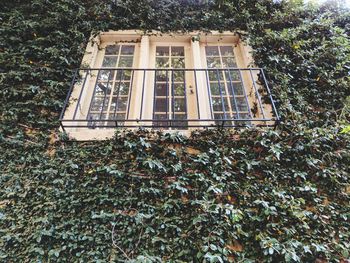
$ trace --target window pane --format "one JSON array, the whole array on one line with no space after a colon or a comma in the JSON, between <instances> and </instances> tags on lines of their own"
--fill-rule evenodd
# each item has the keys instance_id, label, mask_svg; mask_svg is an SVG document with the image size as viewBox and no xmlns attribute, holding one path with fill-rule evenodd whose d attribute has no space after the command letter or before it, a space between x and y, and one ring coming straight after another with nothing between
<instances>
[{"instance_id":1,"label":"window pane","mask_svg":"<svg viewBox=\"0 0 350 263\"><path fill-rule=\"evenodd\" d=\"M228 81L232 80L230 81L235 81L239 80L240 82L240 77L239 70L235 70L233 69L231 70L226 70L225 72L226 78ZM236 65L235 67L237 67Z\"/></svg>"},{"instance_id":2,"label":"window pane","mask_svg":"<svg viewBox=\"0 0 350 263\"><path fill-rule=\"evenodd\" d=\"M169 58L165 57L166 58L158 57L156 59L156 68L168 68L169 66Z\"/></svg>"},{"instance_id":3,"label":"window pane","mask_svg":"<svg viewBox=\"0 0 350 263\"><path fill-rule=\"evenodd\" d=\"M107 109L108 105L108 98L106 97L107 98L101 97L94 97L94 98L91 109L93 111L105 111Z\"/></svg>"},{"instance_id":4,"label":"window pane","mask_svg":"<svg viewBox=\"0 0 350 263\"><path fill-rule=\"evenodd\" d=\"M127 80L128 82L131 78L132 70L117 70L116 81L116 82L121 81Z\"/></svg>"},{"instance_id":5,"label":"window pane","mask_svg":"<svg viewBox=\"0 0 350 263\"><path fill-rule=\"evenodd\" d=\"M155 101L155 112L166 112L167 110L167 102L166 98L156 98Z\"/></svg>"},{"instance_id":6,"label":"window pane","mask_svg":"<svg viewBox=\"0 0 350 263\"><path fill-rule=\"evenodd\" d=\"M127 97L119 97L118 100L117 111L126 111L128 99Z\"/></svg>"},{"instance_id":7,"label":"window pane","mask_svg":"<svg viewBox=\"0 0 350 263\"><path fill-rule=\"evenodd\" d=\"M175 46L171 47L171 55L174 56L184 56L184 47L173 47Z\"/></svg>"},{"instance_id":8,"label":"window pane","mask_svg":"<svg viewBox=\"0 0 350 263\"><path fill-rule=\"evenodd\" d=\"M103 64L102 62L102 67L116 67L117 61L117 57L104 57Z\"/></svg>"},{"instance_id":9,"label":"window pane","mask_svg":"<svg viewBox=\"0 0 350 263\"><path fill-rule=\"evenodd\" d=\"M128 95L129 93L130 82L116 82L115 85L113 94L116 95Z\"/></svg>"},{"instance_id":10,"label":"window pane","mask_svg":"<svg viewBox=\"0 0 350 263\"><path fill-rule=\"evenodd\" d=\"M112 87L111 83L100 82L98 83L97 83L95 95L99 95L103 96L106 95L110 95L111 93L111 85Z\"/></svg>"},{"instance_id":11,"label":"window pane","mask_svg":"<svg viewBox=\"0 0 350 263\"><path fill-rule=\"evenodd\" d=\"M133 63L133 57L125 56L120 56L119 65L119 67L132 67Z\"/></svg>"},{"instance_id":12,"label":"window pane","mask_svg":"<svg viewBox=\"0 0 350 263\"><path fill-rule=\"evenodd\" d=\"M100 77L97 79L101 80L106 81L110 80L109 81L113 80L115 73L115 71L113 70L101 70L99 76Z\"/></svg>"},{"instance_id":13,"label":"window pane","mask_svg":"<svg viewBox=\"0 0 350 263\"><path fill-rule=\"evenodd\" d=\"M174 101L174 112L185 112L186 110L186 106L185 99L183 98L175 98Z\"/></svg>"},{"instance_id":14,"label":"window pane","mask_svg":"<svg viewBox=\"0 0 350 263\"><path fill-rule=\"evenodd\" d=\"M169 56L169 47L167 46L157 46L156 49L156 56Z\"/></svg>"},{"instance_id":15,"label":"window pane","mask_svg":"<svg viewBox=\"0 0 350 263\"><path fill-rule=\"evenodd\" d=\"M216 46L207 46L205 47L206 53L206 55L209 56L219 56L219 54L218 47Z\"/></svg>"},{"instance_id":16,"label":"window pane","mask_svg":"<svg viewBox=\"0 0 350 263\"><path fill-rule=\"evenodd\" d=\"M221 68L221 66L220 57L208 57L207 60L207 64L208 68Z\"/></svg>"},{"instance_id":17,"label":"window pane","mask_svg":"<svg viewBox=\"0 0 350 263\"><path fill-rule=\"evenodd\" d=\"M222 58L223 64L223 68L232 68L237 67L235 60L233 57L230 57L226 58Z\"/></svg>"},{"instance_id":18,"label":"window pane","mask_svg":"<svg viewBox=\"0 0 350 263\"><path fill-rule=\"evenodd\" d=\"M248 111L248 108L247 103L245 97L236 97L235 99L237 103L237 107L239 111Z\"/></svg>"},{"instance_id":19,"label":"window pane","mask_svg":"<svg viewBox=\"0 0 350 263\"><path fill-rule=\"evenodd\" d=\"M214 95L220 95L220 94L224 95L226 94L225 92L225 88L223 86L223 82L221 85L221 94L220 92L220 88L218 83L216 82L212 82L211 84L210 82L210 86L211 94Z\"/></svg>"},{"instance_id":20,"label":"window pane","mask_svg":"<svg viewBox=\"0 0 350 263\"><path fill-rule=\"evenodd\" d=\"M222 97L224 98L218 97L214 97L213 99L212 97L213 110L216 111L222 111L223 113L224 109L227 113L229 110L228 104L227 100L227 97ZM223 100L225 108L224 106L223 108L222 102Z\"/></svg>"},{"instance_id":21,"label":"window pane","mask_svg":"<svg viewBox=\"0 0 350 263\"><path fill-rule=\"evenodd\" d=\"M243 87L241 82L228 82L227 84L228 90L230 95L243 95L244 94L243 91ZM234 94L232 92L232 88L234 93Z\"/></svg>"},{"instance_id":22,"label":"window pane","mask_svg":"<svg viewBox=\"0 0 350 263\"><path fill-rule=\"evenodd\" d=\"M119 51L119 45L109 45L106 47L105 54L106 55L118 55Z\"/></svg>"},{"instance_id":23,"label":"window pane","mask_svg":"<svg viewBox=\"0 0 350 263\"><path fill-rule=\"evenodd\" d=\"M112 99L111 108L110 106L110 111L115 111L116 109L117 113L119 111L126 111L127 102L128 98L126 97L113 97ZM116 108L117 106L117 110Z\"/></svg>"},{"instance_id":24,"label":"window pane","mask_svg":"<svg viewBox=\"0 0 350 263\"><path fill-rule=\"evenodd\" d=\"M220 46L221 57L222 56L232 56L233 58L234 54L233 51L233 47L231 46Z\"/></svg>"},{"instance_id":25,"label":"window pane","mask_svg":"<svg viewBox=\"0 0 350 263\"><path fill-rule=\"evenodd\" d=\"M167 79L167 76L166 71L157 71L156 74L156 80L159 81L164 81L164 82L168 80L169 82L169 75Z\"/></svg>"},{"instance_id":26,"label":"window pane","mask_svg":"<svg viewBox=\"0 0 350 263\"><path fill-rule=\"evenodd\" d=\"M171 60L171 64L172 68L184 68L185 66L184 58L172 58Z\"/></svg>"},{"instance_id":27,"label":"window pane","mask_svg":"<svg viewBox=\"0 0 350 263\"><path fill-rule=\"evenodd\" d=\"M132 45L123 45L121 48L121 55L133 55L134 53L134 48L136 48Z\"/></svg>"},{"instance_id":28,"label":"window pane","mask_svg":"<svg viewBox=\"0 0 350 263\"><path fill-rule=\"evenodd\" d=\"M184 85L182 84L173 84L173 91L175 96L183 96L185 93L184 89Z\"/></svg>"},{"instance_id":29,"label":"window pane","mask_svg":"<svg viewBox=\"0 0 350 263\"><path fill-rule=\"evenodd\" d=\"M177 70L178 71L173 71L173 81L179 82L183 82L185 77L185 71Z\"/></svg>"},{"instance_id":30,"label":"window pane","mask_svg":"<svg viewBox=\"0 0 350 263\"><path fill-rule=\"evenodd\" d=\"M224 85L223 84L224 79L222 70L209 70L208 73L210 82L211 81L216 81L220 80L220 85Z\"/></svg>"},{"instance_id":31,"label":"window pane","mask_svg":"<svg viewBox=\"0 0 350 263\"><path fill-rule=\"evenodd\" d=\"M167 89L166 85L167 87L166 83L158 83L156 86L156 96L166 96L167 94Z\"/></svg>"}]
</instances>

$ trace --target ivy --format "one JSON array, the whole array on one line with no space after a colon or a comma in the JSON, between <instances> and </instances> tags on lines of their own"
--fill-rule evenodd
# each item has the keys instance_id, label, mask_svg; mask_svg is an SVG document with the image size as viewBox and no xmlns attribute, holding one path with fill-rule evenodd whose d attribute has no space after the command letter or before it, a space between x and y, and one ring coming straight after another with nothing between
<instances>
[{"instance_id":1,"label":"ivy","mask_svg":"<svg viewBox=\"0 0 350 263\"><path fill-rule=\"evenodd\" d=\"M23 1L13 0L3 4L1 12L0 73L0 186L0 259L4 262L22 261L55 262L324 262L347 262L350 252L349 167L350 159L348 99L350 92L349 64L350 58L349 11L327 3L323 6L305 5L298 1L225 1L148 1L144 0L92 1L45 0ZM253 56L257 65L264 68L283 120L277 128L251 128L236 130L195 130L189 138L176 133L164 134L159 131L140 130L132 131L117 130L114 138L106 141L76 142L58 131L58 117L72 77L72 70L78 67L91 32L136 28L147 31L154 29L164 32L174 31L243 30L254 50Z\"/></svg>"}]
</instances>

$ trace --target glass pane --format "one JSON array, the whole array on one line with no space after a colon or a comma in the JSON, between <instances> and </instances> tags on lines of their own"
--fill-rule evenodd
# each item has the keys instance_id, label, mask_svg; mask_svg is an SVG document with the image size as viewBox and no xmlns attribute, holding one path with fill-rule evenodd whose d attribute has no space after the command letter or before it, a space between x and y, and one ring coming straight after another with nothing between
<instances>
[{"instance_id":1,"label":"glass pane","mask_svg":"<svg viewBox=\"0 0 350 263\"><path fill-rule=\"evenodd\" d=\"M247 103L245 97L236 97L235 99L237 103L237 107L239 111L248 111Z\"/></svg>"},{"instance_id":2,"label":"glass pane","mask_svg":"<svg viewBox=\"0 0 350 263\"><path fill-rule=\"evenodd\" d=\"M119 45L108 45L107 47L106 45L105 54L106 55L118 55L119 51Z\"/></svg>"},{"instance_id":3,"label":"glass pane","mask_svg":"<svg viewBox=\"0 0 350 263\"><path fill-rule=\"evenodd\" d=\"M156 96L166 96L167 94L167 87L166 83L158 83L156 86Z\"/></svg>"},{"instance_id":4,"label":"glass pane","mask_svg":"<svg viewBox=\"0 0 350 263\"><path fill-rule=\"evenodd\" d=\"M207 64L208 68L221 68L221 64L220 59L219 57L208 57L207 60Z\"/></svg>"},{"instance_id":5,"label":"glass pane","mask_svg":"<svg viewBox=\"0 0 350 263\"><path fill-rule=\"evenodd\" d=\"M165 57L166 58L158 57L156 59L156 68L168 68L169 66L169 58Z\"/></svg>"},{"instance_id":6,"label":"glass pane","mask_svg":"<svg viewBox=\"0 0 350 263\"><path fill-rule=\"evenodd\" d=\"M223 82L221 85L221 94L220 91L220 87L218 83L216 82L212 82L214 83L210 83L210 88L212 96L213 95L218 95L223 94L221 95L226 95L225 90L224 86L223 88Z\"/></svg>"},{"instance_id":7,"label":"glass pane","mask_svg":"<svg viewBox=\"0 0 350 263\"><path fill-rule=\"evenodd\" d=\"M223 64L223 68L232 68L237 67L235 60L233 57L229 57L225 58L222 58Z\"/></svg>"},{"instance_id":8,"label":"glass pane","mask_svg":"<svg viewBox=\"0 0 350 263\"><path fill-rule=\"evenodd\" d=\"M222 70L208 70L209 80L212 81L217 81L217 83L219 78L220 81L220 85L224 85L223 84L224 79Z\"/></svg>"},{"instance_id":9,"label":"glass pane","mask_svg":"<svg viewBox=\"0 0 350 263\"><path fill-rule=\"evenodd\" d=\"M104 57L103 64L102 62L102 67L116 67L117 61L117 57Z\"/></svg>"},{"instance_id":10,"label":"glass pane","mask_svg":"<svg viewBox=\"0 0 350 263\"><path fill-rule=\"evenodd\" d=\"M185 77L185 71L177 70L175 71L173 71L173 81L178 82L183 82Z\"/></svg>"},{"instance_id":11,"label":"glass pane","mask_svg":"<svg viewBox=\"0 0 350 263\"><path fill-rule=\"evenodd\" d=\"M128 98L126 97L113 97L112 99L111 108L110 106L110 111L126 111L127 101ZM117 106L117 110L116 108Z\"/></svg>"},{"instance_id":12,"label":"glass pane","mask_svg":"<svg viewBox=\"0 0 350 263\"><path fill-rule=\"evenodd\" d=\"M231 46L220 46L221 57L222 56L232 56L233 58L234 54L233 51L233 47Z\"/></svg>"},{"instance_id":13,"label":"glass pane","mask_svg":"<svg viewBox=\"0 0 350 263\"><path fill-rule=\"evenodd\" d=\"M185 99L183 98L175 98L174 101L174 112L185 112L186 110L186 106Z\"/></svg>"},{"instance_id":14,"label":"glass pane","mask_svg":"<svg viewBox=\"0 0 350 263\"><path fill-rule=\"evenodd\" d=\"M175 96L183 96L185 93L184 89L184 85L182 84L173 84L173 91Z\"/></svg>"},{"instance_id":15,"label":"glass pane","mask_svg":"<svg viewBox=\"0 0 350 263\"><path fill-rule=\"evenodd\" d=\"M129 93L130 82L116 82L115 85L113 95L128 95Z\"/></svg>"},{"instance_id":16,"label":"glass pane","mask_svg":"<svg viewBox=\"0 0 350 263\"><path fill-rule=\"evenodd\" d=\"M119 67L132 67L133 63L133 57L125 56L120 56L119 63Z\"/></svg>"},{"instance_id":17,"label":"glass pane","mask_svg":"<svg viewBox=\"0 0 350 263\"><path fill-rule=\"evenodd\" d=\"M100 83L97 83L95 95L99 96L100 95L102 96L106 95L110 95L111 93L111 85L112 87L111 83L107 83L109 84L102 82L98 82Z\"/></svg>"},{"instance_id":18,"label":"glass pane","mask_svg":"<svg viewBox=\"0 0 350 263\"><path fill-rule=\"evenodd\" d=\"M184 58L172 58L171 60L171 64L172 68L184 68L185 66Z\"/></svg>"},{"instance_id":19,"label":"glass pane","mask_svg":"<svg viewBox=\"0 0 350 263\"><path fill-rule=\"evenodd\" d=\"M101 97L94 97L94 99L92 103L91 110L92 111L105 111L107 109L108 105L108 98L106 97L107 98Z\"/></svg>"},{"instance_id":20,"label":"glass pane","mask_svg":"<svg viewBox=\"0 0 350 263\"><path fill-rule=\"evenodd\" d=\"M184 47L177 47L173 46L172 48L171 46L171 52L172 56L184 56Z\"/></svg>"},{"instance_id":21,"label":"glass pane","mask_svg":"<svg viewBox=\"0 0 350 263\"><path fill-rule=\"evenodd\" d=\"M234 95L241 95L245 94L243 92L243 87L241 82L228 82L227 84L228 90L230 95L233 95L232 90L233 88Z\"/></svg>"},{"instance_id":22,"label":"glass pane","mask_svg":"<svg viewBox=\"0 0 350 263\"><path fill-rule=\"evenodd\" d=\"M240 77L239 70L227 70L226 69L225 74L227 81L238 81L236 80L240 81ZM236 67L237 67L237 65L233 66Z\"/></svg>"},{"instance_id":23,"label":"glass pane","mask_svg":"<svg viewBox=\"0 0 350 263\"><path fill-rule=\"evenodd\" d=\"M219 54L218 47L216 46L207 46L205 47L206 53L206 55L209 56L219 56Z\"/></svg>"},{"instance_id":24,"label":"glass pane","mask_svg":"<svg viewBox=\"0 0 350 263\"><path fill-rule=\"evenodd\" d=\"M128 97L120 97L118 98L117 111L126 111L128 99Z\"/></svg>"},{"instance_id":25,"label":"glass pane","mask_svg":"<svg viewBox=\"0 0 350 263\"><path fill-rule=\"evenodd\" d=\"M101 70L99 76L100 77L97 79L101 80L106 81L110 80L109 81L113 80L115 73L115 71L111 70Z\"/></svg>"},{"instance_id":26,"label":"glass pane","mask_svg":"<svg viewBox=\"0 0 350 263\"><path fill-rule=\"evenodd\" d=\"M167 110L167 102L166 98L156 98L155 101L155 112L166 112Z\"/></svg>"},{"instance_id":27,"label":"glass pane","mask_svg":"<svg viewBox=\"0 0 350 263\"><path fill-rule=\"evenodd\" d=\"M221 97L214 97L213 99L212 97L213 110L216 111L222 111L223 113L224 109L227 113L229 110L227 99L227 97L219 98ZM223 101L225 106L223 109L222 102Z\"/></svg>"},{"instance_id":28,"label":"glass pane","mask_svg":"<svg viewBox=\"0 0 350 263\"><path fill-rule=\"evenodd\" d=\"M121 48L121 55L133 55L134 53L134 48L136 48L132 45L123 45Z\"/></svg>"},{"instance_id":29,"label":"glass pane","mask_svg":"<svg viewBox=\"0 0 350 263\"><path fill-rule=\"evenodd\" d=\"M132 70L117 70L116 81L117 82L125 80L129 81L131 78Z\"/></svg>"},{"instance_id":30,"label":"glass pane","mask_svg":"<svg viewBox=\"0 0 350 263\"><path fill-rule=\"evenodd\" d=\"M167 46L157 46L156 49L156 56L169 56L169 47Z\"/></svg>"},{"instance_id":31,"label":"glass pane","mask_svg":"<svg viewBox=\"0 0 350 263\"><path fill-rule=\"evenodd\" d=\"M169 82L169 75L167 79L167 76L166 71L157 71L156 74L156 80L158 81L162 81L166 82L168 80Z\"/></svg>"}]
</instances>

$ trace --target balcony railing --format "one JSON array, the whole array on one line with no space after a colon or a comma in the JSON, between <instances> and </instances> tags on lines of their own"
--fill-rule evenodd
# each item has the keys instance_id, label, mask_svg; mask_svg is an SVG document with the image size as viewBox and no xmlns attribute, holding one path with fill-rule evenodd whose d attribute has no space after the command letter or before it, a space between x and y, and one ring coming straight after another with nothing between
<instances>
[{"instance_id":1,"label":"balcony railing","mask_svg":"<svg viewBox=\"0 0 350 263\"><path fill-rule=\"evenodd\" d=\"M254 125L263 126L271 126L276 124L279 120L274 100L268 85L263 69L259 68L171 69L96 68L76 69L60 118L61 128L83 128L96 129L121 127L130 128L143 127L147 128L180 129L207 127L237 127Z\"/></svg>"}]
</instances>

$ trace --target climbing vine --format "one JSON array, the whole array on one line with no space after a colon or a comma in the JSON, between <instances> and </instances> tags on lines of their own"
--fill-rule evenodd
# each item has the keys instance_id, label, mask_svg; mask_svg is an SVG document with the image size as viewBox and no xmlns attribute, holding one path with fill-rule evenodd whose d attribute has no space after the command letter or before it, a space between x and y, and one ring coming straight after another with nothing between
<instances>
[{"instance_id":1,"label":"climbing vine","mask_svg":"<svg viewBox=\"0 0 350 263\"><path fill-rule=\"evenodd\" d=\"M254 1L248 0L224 1L150 1L142 0L94 1L44 0L24 1L14 0L5 2L1 9L0 46L0 186L0 262L237 262L348 262L350 257L350 183L349 176L350 152L349 135L344 127L349 123L347 98L350 94L350 65L349 12L336 5L305 5L298 1ZM175 31L244 30L254 51L253 55L257 65L264 68L283 120L277 128L249 128L237 130L195 130L190 137L147 130L131 131L117 130L114 139L103 141L75 142L58 131L58 117L71 81L73 69L78 67L91 32L135 28L145 30Z\"/></svg>"}]
</instances>

